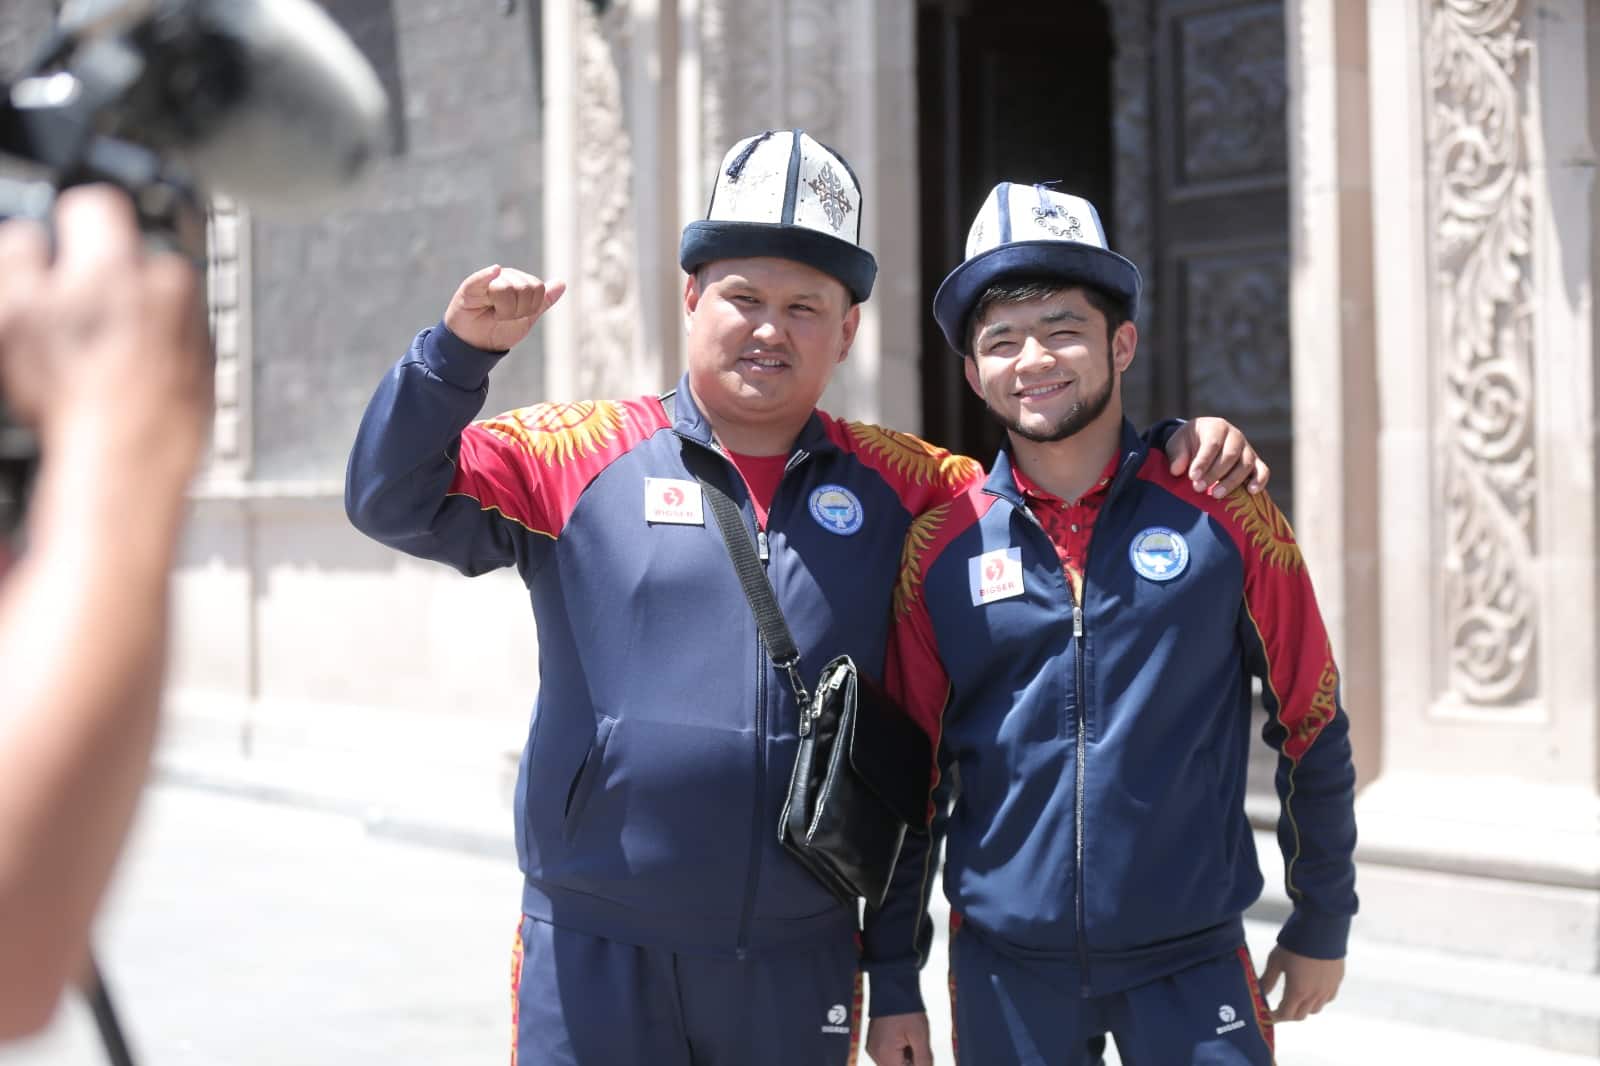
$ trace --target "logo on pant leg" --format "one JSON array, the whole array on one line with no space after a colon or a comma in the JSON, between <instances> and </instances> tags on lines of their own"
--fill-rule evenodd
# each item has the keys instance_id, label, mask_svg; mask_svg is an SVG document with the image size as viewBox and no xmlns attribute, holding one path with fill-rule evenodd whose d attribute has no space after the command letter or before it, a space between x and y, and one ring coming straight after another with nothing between
<instances>
[{"instance_id":1,"label":"logo on pant leg","mask_svg":"<svg viewBox=\"0 0 1600 1066\"><path fill-rule=\"evenodd\" d=\"M1231 1005L1223 1004L1218 1011L1218 1017L1224 1024L1216 1028L1216 1034L1221 1035L1242 1028L1246 1025L1245 1020L1238 1018L1235 1010Z\"/></svg>"},{"instance_id":2,"label":"logo on pant leg","mask_svg":"<svg viewBox=\"0 0 1600 1066\"><path fill-rule=\"evenodd\" d=\"M847 1024L849 1013L847 1006L840 1004L836 1004L828 1009L826 1017L827 1021L821 1028L822 1033L849 1035L851 1030Z\"/></svg>"}]
</instances>

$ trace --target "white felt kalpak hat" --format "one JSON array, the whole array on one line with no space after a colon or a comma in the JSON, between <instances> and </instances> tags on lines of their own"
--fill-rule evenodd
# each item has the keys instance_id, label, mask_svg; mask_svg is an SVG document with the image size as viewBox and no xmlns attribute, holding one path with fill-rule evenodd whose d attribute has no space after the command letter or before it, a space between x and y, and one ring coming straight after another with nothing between
<instances>
[{"instance_id":1,"label":"white felt kalpak hat","mask_svg":"<svg viewBox=\"0 0 1600 1066\"><path fill-rule=\"evenodd\" d=\"M706 219L690 223L681 234L680 263L687 273L720 258L777 257L795 260L830 274L844 284L858 303L869 297L877 271L876 259L860 245L861 192L858 180L844 158L799 130L768 131L740 141L726 154L715 181Z\"/></svg>"},{"instance_id":2,"label":"white felt kalpak hat","mask_svg":"<svg viewBox=\"0 0 1600 1066\"><path fill-rule=\"evenodd\" d=\"M1136 316L1143 279L1134 263L1109 249L1098 212L1088 200L1039 185L1032 186L1003 182L993 189L979 211L969 231L964 261L945 278L934 298L934 316L951 347L958 353L966 353L966 320L986 289L996 281L1009 276L1062 280L1095 286L1127 301L1130 318Z\"/></svg>"}]
</instances>

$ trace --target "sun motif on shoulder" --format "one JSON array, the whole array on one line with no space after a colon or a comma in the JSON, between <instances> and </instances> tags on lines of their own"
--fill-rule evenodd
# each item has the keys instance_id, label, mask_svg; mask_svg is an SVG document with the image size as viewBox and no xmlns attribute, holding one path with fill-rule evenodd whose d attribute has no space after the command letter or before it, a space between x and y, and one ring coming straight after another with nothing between
<instances>
[{"instance_id":1,"label":"sun motif on shoulder","mask_svg":"<svg viewBox=\"0 0 1600 1066\"><path fill-rule=\"evenodd\" d=\"M946 521L951 505L947 503L925 513L914 520L908 531L903 549L900 570L893 598L893 609L896 616L907 614L923 581L925 558L932 545L936 534Z\"/></svg>"},{"instance_id":2,"label":"sun motif on shoulder","mask_svg":"<svg viewBox=\"0 0 1600 1066\"><path fill-rule=\"evenodd\" d=\"M939 483L954 487L964 485L977 476L981 469L976 461L968 457L947 452L913 435L866 423L851 422L846 424L847 431L863 452L883 460L889 468L902 478L924 486Z\"/></svg>"},{"instance_id":3,"label":"sun motif on shoulder","mask_svg":"<svg viewBox=\"0 0 1600 1066\"><path fill-rule=\"evenodd\" d=\"M1226 500L1227 510L1258 550L1263 560L1285 571L1296 571L1304 566L1303 558L1288 521L1266 493L1252 495L1241 487L1233 491Z\"/></svg>"},{"instance_id":4,"label":"sun motif on shoulder","mask_svg":"<svg viewBox=\"0 0 1600 1066\"><path fill-rule=\"evenodd\" d=\"M545 403L515 410L480 423L485 430L519 446L539 462L548 465L563 465L598 452L616 438L623 421L621 405L606 401L564 403Z\"/></svg>"}]
</instances>

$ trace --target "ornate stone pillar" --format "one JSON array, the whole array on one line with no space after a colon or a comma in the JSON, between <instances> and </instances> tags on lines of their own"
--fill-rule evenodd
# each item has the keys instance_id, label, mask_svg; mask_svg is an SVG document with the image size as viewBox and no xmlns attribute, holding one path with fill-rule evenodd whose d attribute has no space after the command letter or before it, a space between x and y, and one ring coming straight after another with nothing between
<instances>
[{"instance_id":1,"label":"ornate stone pillar","mask_svg":"<svg viewBox=\"0 0 1600 1066\"><path fill-rule=\"evenodd\" d=\"M1383 708L1380 696L1382 626L1378 566L1378 509L1370 502L1377 479L1378 375L1373 339L1372 226L1366 0L1301 0L1286 5L1289 94L1290 242L1294 273L1290 306L1296 533L1307 559L1342 674L1342 698L1349 713L1360 784L1370 781L1378 772Z\"/></svg>"},{"instance_id":2,"label":"ornate stone pillar","mask_svg":"<svg viewBox=\"0 0 1600 1066\"><path fill-rule=\"evenodd\" d=\"M250 475L252 443L250 394L252 385L251 332L249 291L250 225L248 214L226 198L214 200L209 217L207 285L209 315L216 359L216 406L211 459L206 474L208 480L243 481Z\"/></svg>"},{"instance_id":3,"label":"ornate stone pillar","mask_svg":"<svg viewBox=\"0 0 1600 1066\"><path fill-rule=\"evenodd\" d=\"M547 0L542 4L545 190L545 267L548 275L568 280L567 306L546 320L546 399L570 400L629 395L660 390L676 379L676 277L675 167L676 5L673 0Z\"/></svg>"},{"instance_id":4,"label":"ornate stone pillar","mask_svg":"<svg viewBox=\"0 0 1600 1066\"><path fill-rule=\"evenodd\" d=\"M1383 771L1359 799L1364 933L1592 974L1600 971L1600 676L1600 599L1597 595L1595 280L1596 9L1584 0L1375 0L1368 4L1379 391L1383 642Z\"/></svg>"}]
</instances>

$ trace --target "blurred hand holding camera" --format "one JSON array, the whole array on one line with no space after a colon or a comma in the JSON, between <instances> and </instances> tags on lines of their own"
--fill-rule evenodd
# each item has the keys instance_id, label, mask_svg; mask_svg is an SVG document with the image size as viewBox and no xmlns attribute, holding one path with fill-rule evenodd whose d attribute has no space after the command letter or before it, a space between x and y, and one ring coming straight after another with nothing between
<instances>
[{"instance_id":1,"label":"blurred hand holding camera","mask_svg":"<svg viewBox=\"0 0 1600 1066\"><path fill-rule=\"evenodd\" d=\"M144 507L158 503L164 492L185 485L197 467L209 429L212 405L212 368L201 286L196 269L180 254L147 252L127 196L106 187L78 187L62 193L55 215L56 252L53 262L45 229L35 222L16 220L0 226L0 385L15 416L38 431L44 452L60 462L94 466L88 476L129 478L141 482Z\"/></svg>"}]
</instances>

